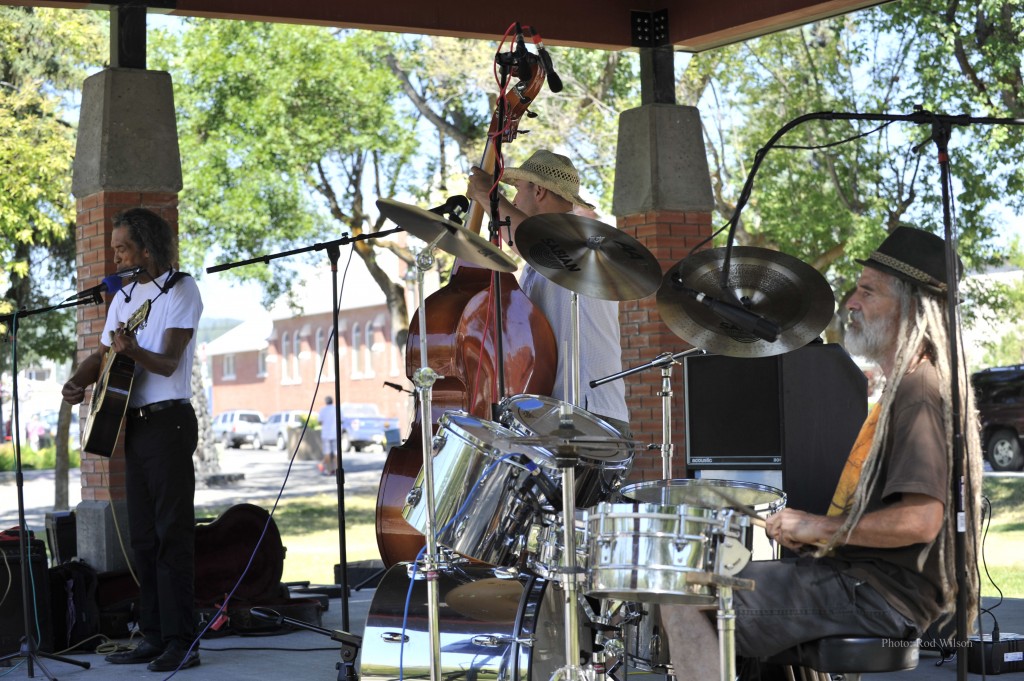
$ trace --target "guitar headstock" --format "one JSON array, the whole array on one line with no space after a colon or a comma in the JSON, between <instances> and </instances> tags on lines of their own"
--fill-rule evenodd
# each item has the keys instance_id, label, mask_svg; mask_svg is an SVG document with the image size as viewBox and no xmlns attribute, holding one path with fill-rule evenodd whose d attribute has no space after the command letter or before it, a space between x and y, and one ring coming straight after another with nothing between
<instances>
[{"instance_id":1,"label":"guitar headstock","mask_svg":"<svg viewBox=\"0 0 1024 681\"><path fill-rule=\"evenodd\" d=\"M137 330L140 326L144 325L149 315L151 307L151 301L147 299L135 310L129 318L124 328L124 332L131 333Z\"/></svg>"}]
</instances>

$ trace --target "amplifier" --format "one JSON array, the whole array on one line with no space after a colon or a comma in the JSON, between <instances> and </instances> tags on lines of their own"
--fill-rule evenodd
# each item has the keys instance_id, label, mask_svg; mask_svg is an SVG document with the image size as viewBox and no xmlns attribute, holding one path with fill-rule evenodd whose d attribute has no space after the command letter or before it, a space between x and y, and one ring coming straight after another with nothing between
<instances>
[{"instance_id":1,"label":"amplifier","mask_svg":"<svg viewBox=\"0 0 1024 681\"><path fill-rule=\"evenodd\" d=\"M997 675L1005 673L1024 671L1024 636L1013 633L1004 633L993 643L990 635L984 635L983 640L976 636L969 637L968 670L971 674L982 674L982 662L984 662L984 672L988 674Z\"/></svg>"},{"instance_id":2,"label":"amplifier","mask_svg":"<svg viewBox=\"0 0 1024 681\"><path fill-rule=\"evenodd\" d=\"M9 568L11 578L10 591L0 604L0 654L17 653L25 630L22 602L22 580L18 540L0 541L0 573L4 574L4 583ZM29 607L34 609L29 616L31 632L35 636L37 623L41 634L41 639L37 641L39 651L52 652L52 625L50 617L50 596L46 549L45 544L40 540L32 538L29 543Z\"/></svg>"}]
</instances>

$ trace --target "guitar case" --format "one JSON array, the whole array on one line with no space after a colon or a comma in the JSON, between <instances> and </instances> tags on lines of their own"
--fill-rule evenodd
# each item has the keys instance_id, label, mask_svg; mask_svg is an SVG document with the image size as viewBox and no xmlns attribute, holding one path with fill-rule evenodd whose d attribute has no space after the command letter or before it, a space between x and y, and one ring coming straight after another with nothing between
<instances>
[{"instance_id":1,"label":"guitar case","mask_svg":"<svg viewBox=\"0 0 1024 681\"><path fill-rule=\"evenodd\" d=\"M254 621L249 612L252 607L270 607L283 613L294 613L297 619L314 622L320 622L323 605L315 598L290 598L288 588L281 582L285 551L277 525L264 508L243 502L230 507L213 521L197 523L195 537L195 608L199 619L197 629L212 619L226 595L239 584L229 602L227 613L230 624L212 635L266 631L268 623ZM100 632L115 639L126 636L127 624L135 618L138 587L127 571L101 573L96 593L100 612Z\"/></svg>"}]
</instances>

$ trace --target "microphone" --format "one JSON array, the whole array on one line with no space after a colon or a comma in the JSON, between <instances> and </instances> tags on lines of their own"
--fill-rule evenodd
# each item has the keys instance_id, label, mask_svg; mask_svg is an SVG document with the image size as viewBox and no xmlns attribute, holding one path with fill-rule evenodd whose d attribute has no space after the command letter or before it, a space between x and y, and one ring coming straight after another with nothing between
<instances>
[{"instance_id":1,"label":"microphone","mask_svg":"<svg viewBox=\"0 0 1024 681\"><path fill-rule=\"evenodd\" d=\"M428 209L429 211L446 217L460 226L462 222L461 216L468 212L469 202L467 196L458 195L450 197L443 205Z\"/></svg>"},{"instance_id":2,"label":"microphone","mask_svg":"<svg viewBox=\"0 0 1024 681\"><path fill-rule=\"evenodd\" d=\"M718 317L746 333L751 334L762 340L769 342L775 342L781 332L779 325L743 307L712 298L701 292L680 285L677 280L676 287L706 306Z\"/></svg>"},{"instance_id":3,"label":"microphone","mask_svg":"<svg viewBox=\"0 0 1024 681\"><path fill-rule=\"evenodd\" d=\"M139 274L143 269L142 267L128 268L107 276L97 285L84 290L75 294L67 299L67 301L80 300L95 297L99 303L99 295L104 292L113 294L122 289L125 280L133 277Z\"/></svg>"}]
</instances>

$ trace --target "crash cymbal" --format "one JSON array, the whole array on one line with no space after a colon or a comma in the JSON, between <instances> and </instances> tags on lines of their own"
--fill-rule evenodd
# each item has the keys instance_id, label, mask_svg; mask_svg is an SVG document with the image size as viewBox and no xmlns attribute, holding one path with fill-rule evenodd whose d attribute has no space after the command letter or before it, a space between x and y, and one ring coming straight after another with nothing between
<instances>
[{"instance_id":1,"label":"crash cymbal","mask_svg":"<svg viewBox=\"0 0 1024 681\"><path fill-rule=\"evenodd\" d=\"M764 357L777 355L802 347L819 336L829 323L835 310L835 299L829 284L817 270L798 259L780 252L761 248L740 246L732 248L727 291L723 291L720 284L727 249L721 248L702 251L679 262L667 272L657 295L657 305L662 318L672 331L694 346L715 354L736 357ZM724 309L761 317L765 327L774 328L775 341L770 341L738 326L734 321L711 308L718 300L732 305Z\"/></svg>"},{"instance_id":2,"label":"crash cymbal","mask_svg":"<svg viewBox=\"0 0 1024 681\"><path fill-rule=\"evenodd\" d=\"M516 263L497 246L476 234L434 212L413 205L401 203L390 199L378 199L376 203L382 215L391 220L408 232L429 244L440 238L437 242L437 247L457 257L484 268L505 272L514 272L517 268Z\"/></svg>"},{"instance_id":3,"label":"crash cymbal","mask_svg":"<svg viewBox=\"0 0 1024 681\"><path fill-rule=\"evenodd\" d=\"M620 301L644 298L657 290L662 280L662 269L656 258L637 240L616 228L596 220L567 213L535 215L522 222L515 233L516 247L525 260L547 279L577 293L599 299Z\"/></svg>"}]
</instances>

